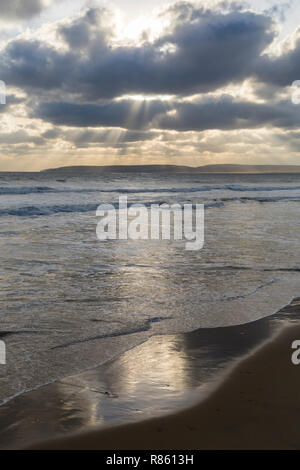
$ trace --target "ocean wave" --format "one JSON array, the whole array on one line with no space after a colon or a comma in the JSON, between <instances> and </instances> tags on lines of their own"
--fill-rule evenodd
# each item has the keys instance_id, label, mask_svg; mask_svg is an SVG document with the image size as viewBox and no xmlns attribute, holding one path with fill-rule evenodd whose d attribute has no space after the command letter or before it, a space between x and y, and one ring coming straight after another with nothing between
<instances>
[{"instance_id":1,"label":"ocean wave","mask_svg":"<svg viewBox=\"0 0 300 470\"><path fill-rule=\"evenodd\" d=\"M0 187L0 195L21 195L45 193L92 193L96 192L124 194L145 194L149 193L156 194L191 193L198 192L221 191L248 192L258 192L281 191L300 191L300 186L247 186L235 184L225 184L221 185L203 185L198 187L170 188L111 188L107 189L95 188L56 188L45 186L22 186L10 187L8 186Z\"/></svg>"},{"instance_id":2,"label":"ocean wave","mask_svg":"<svg viewBox=\"0 0 300 470\"><path fill-rule=\"evenodd\" d=\"M0 209L0 217L7 216L27 217L40 216L48 216L63 213L83 213L96 211L100 204L101 203L91 203L87 204L72 204L44 206L33 206L13 207ZM203 203L207 209L216 207L214 208L222 207L227 202L240 202L244 203L248 202L257 202L261 203L268 202L282 202L280 201L300 202L300 197L298 198L285 196L279 197L247 197L225 198L210 200L206 200L194 202L190 201L181 201L180 204L190 204L195 208L197 204ZM172 201L166 202L168 201L143 201L143 205L147 207L154 205L168 204L173 205ZM112 205L115 209L119 209L119 203L113 202L106 202L105 205ZM139 201L131 201L128 207L133 204L139 203Z\"/></svg>"},{"instance_id":3,"label":"ocean wave","mask_svg":"<svg viewBox=\"0 0 300 470\"><path fill-rule=\"evenodd\" d=\"M17 216L21 217L40 216L47 216L60 213L67 213L78 212L76 213L84 212L95 211L99 204L93 204L79 205L73 204L75 205L64 205L42 206L35 206L15 207L0 209L0 217L7 216Z\"/></svg>"},{"instance_id":4,"label":"ocean wave","mask_svg":"<svg viewBox=\"0 0 300 470\"><path fill-rule=\"evenodd\" d=\"M252 186L232 185L225 185L224 189L241 192L265 192L272 191L270 192L277 191L300 191L300 186Z\"/></svg>"},{"instance_id":5,"label":"ocean wave","mask_svg":"<svg viewBox=\"0 0 300 470\"><path fill-rule=\"evenodd\" d=\"M135 188L129 189L125 188L117 189L102 189L99 191L106 193L119 193L124 194L147 193L182 193L203 192L207 192L217 190L226 190L238 192L257 192L280 191L300 191L300 186L246 186L234 184L226 184L224 185L205 185L197 187L183 188L158 188Z\"/></svg>"},{"instance_id":6,"label":"ocean wave","mask_svg":"<svg viewBox=\"0 0 300 470\"><path fill-rule=\"evenodd\" d=\"M26 195L30 194L51 193L89 193L98 192L101 190L94 188L88 188L78 189L74 188L62 189L54 188L46 186L36 186L14 187L8 187L0 187L0 195Z\"/></svg>"},{"instance_id":7,"label":"ocean wave","mask_svg":"<svg viewBox=\"0 0 300 470\"><path fill-rule=\"evenodd\" d=\"M48 187L44 187L37 186L33 187L0 187L0 195L22 195L34 193L51 192L53 191L53 189Z\"/></svg>"},{"instance_id":8,"label":"ocean wave","mask_svg":"<svg viewBox=\"0 0 300 470\"><path fill-rule=\"evenodd\" d=\"M30 206L16 207L4 208L0 209L0 217L7 216L32 217L33 216L48 216L57 214L62 213L82 213L96 211L100 204L101 203L90 203L88 204L68 204L62 205L40 206ZM162 204L166 201L151 201L142 203L147 207L153 204ZM119 208L119 203L112 202L108 203L106 201L105 205L109 204L110 205L114 206L115 210ZM133 204L137 202L132 202L129 204Z\"/></svg>"},{"instance_id":9,"label":"ocean wave","mask_svg":"<svg viewBox=\"0 0 300 470\"><path fill-rule=\"evenodd\" d=\"M221 198L222 203L223 202L232 202L236 201L245 202L249 201L260 202L279 202L283 201L300 202L300 197L286 196L273 196L275 197L267 196L258 196L254 197L248 196L244 196L242 197L232 197L234 198L227 197Z\"/></svg>"}]
</instances>

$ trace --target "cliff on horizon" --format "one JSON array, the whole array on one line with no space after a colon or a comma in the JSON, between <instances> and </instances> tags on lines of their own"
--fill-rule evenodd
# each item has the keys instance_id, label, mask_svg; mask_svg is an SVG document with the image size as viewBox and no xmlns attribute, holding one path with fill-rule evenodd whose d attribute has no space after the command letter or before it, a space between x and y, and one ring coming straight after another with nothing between
<instances>
[{"instance_id":1,"label":"cliff on horizon","mask_svg":"<svg viewBox=\"0 0 300 470\"><path fill-rule=\"evenodd\" d=\"M194 174L201 173L300 173L300 165L249 165L227 164L217 164L213 165L208 165L197 167L170 165L133 165L95 166L70 166L44 170L40 173L45 173L51 175L87 175L109 173L190 173Z\"/></svg>"}]
</instances>

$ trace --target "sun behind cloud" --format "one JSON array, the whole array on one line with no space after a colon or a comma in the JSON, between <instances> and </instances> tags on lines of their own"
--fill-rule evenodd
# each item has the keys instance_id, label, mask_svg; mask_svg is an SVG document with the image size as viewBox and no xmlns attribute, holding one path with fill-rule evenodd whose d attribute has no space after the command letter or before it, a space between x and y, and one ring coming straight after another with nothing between
<instances>
[{"instance_id":1,"label":"sun behind cloud","mask_svg":"<svg viewBox=\"0 0 300 470\"><path fill-rule=\"evenodd\" d=\"M197 166L208 163L297 163L299 157L298 136L300 124L299 108L291 100L291 84L300 77L300 39L298 33L291 32L282 44L289 44L272 52L280 37L282 26L275 9L260 11L235 2L174 2L168 5L155 5L152 14L126 18L119 10L97 2L66 17L29 26L28 19L43 11L43 19L47 13L46 4L37 0L23 5L22 10L15 10L15 18L11 17L10 6L3 5L2 17L8 16L19 25L22 18L25 28L3 42L0 60L1 79L7 84L7 104L0 109L1 128L0 137L0 169L30 170L65 164L158 163L176 163Z\"/></svg>"}]
</instances>

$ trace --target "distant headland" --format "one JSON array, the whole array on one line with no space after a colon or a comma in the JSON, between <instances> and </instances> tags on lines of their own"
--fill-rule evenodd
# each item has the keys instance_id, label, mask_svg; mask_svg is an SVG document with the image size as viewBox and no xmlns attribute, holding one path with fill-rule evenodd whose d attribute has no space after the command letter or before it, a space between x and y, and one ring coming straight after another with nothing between
<instances>
[{"instance_id":1,"label":"distant headland","mask_svg":"<svg viewBox=\"0 0 300 470\"><path fill-rule=\"evenodd\" d=\"M169 174L176 173L190 173L194 174L201 173L246 173L251 174L270 173L300 173L300 165L250 165L228 164L215 164L196 167L169 165L124 165L102 166L69 166L44 170L41 173L57 176L62 175L91 175L107 173L165 173Z\"/></svg>"}]
</instances>

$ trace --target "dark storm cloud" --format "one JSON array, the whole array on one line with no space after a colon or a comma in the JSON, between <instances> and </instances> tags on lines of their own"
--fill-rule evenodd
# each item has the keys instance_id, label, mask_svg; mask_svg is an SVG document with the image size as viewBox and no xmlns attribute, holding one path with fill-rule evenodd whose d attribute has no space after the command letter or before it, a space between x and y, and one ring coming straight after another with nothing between
<instances>
[{"instance_id":1,"label":"dark storm cloud","mask_svg":"<svg viewBox=\"0 0 300 470\"><path fill-rule=\"evenodd\" d=\"M99 7L97 8L89 8L83 16L68 23L58 26L58 33L71 49L78 49L82 51L86 49L90 50L93 45L97 47L97 51L100 52L103 48L107 48L113 36L113 26L110 11L103 7Z\"/></svg>"},{"instance_id":2,"label":"dark storm cloud","mask_svg":"<svg viewBox=\"0 0 300 470\"><path fill-rule=\"evenodd\" d=\"M184 95L214 90L231 82L241 81L252 73L259 56L275 37L271 17L249 11L234 10L225 12L206 10L189 5L188 22L186 14L178 14L180 3L173 13L173 26L154 42L145 42L138 46L112 46L111 40L112 30L104 23L102 16L108 14L103 10L91 9L79 19L58 28L58 33L64 40L68 50L58 50L39 40L33 41L22 39L12 41L7 47L0 60L1 72L3 78L6 82L24 89L38 92L54 90L78 96L82 100L92 100L113 98L125 94L169 94Z\"/></svg>"},{"instance_id":3,"label":"dark storm cloud","mask_svg":"<svg viewBox=\"0 0 300 470\"><path fill-rule=\"evenodd\" d=\"M8 45L6 51L0 60L0 64L4 61L1 73L1 77L8 85L12 85L28 91L39 89L43 89L48 90L54 88L59 88L62 84L62 75L69 76L75 58L70 54L64 56L54 49L37 40L35 41L15 40Z\"/></svg>"},{"instance_id":4,"label":"dark storm cloud","mask_svg":"<svg viewBox=\"0 0 300 470\"><path fill-rule=\"evenodd\" d=\"M45 0L0 0L0 17L10 20L28 19L40 13L45 7Z\"/></svg>"},{"instance_id":5,"label":"dark storm cloud","mask_svg":"<svg viewBox=\"0 0 300 470\"><path fill-rule=\"evenodd\" d=\"M145 101L121 100L99 105L66 103L62 102L42 103L38 106L34 113L33 117L37 117L57 125L63 125L75 127L121 127L129 129L142 129L148 126L152 122L153 118L169 109L169 105L165 102L161 101Z\"/></svg>"},{"instance_id":6,"label":"dark storm cloud","mask_svg":"<svg viewBox=\"0 0 300 470\"><path fill-rule=\"evenodd\" d=\"M300 78L300 38L293 49L275 58L262 54L275 37L272 15L260 14L244 10L240 5L223 2L223 10L218 9L210 10L188 2L181 2L167 9L164 14L171 18L171 26L154 42L146 41L138 45L118 45L114 40L114 32L110 13L104 8L91 8L78 18L57 26L57 36L64 46L55 48L40 39L30 40L21 38L10 41L0 58L1 79L11 86L17 87L27 92L29 97L28 106L30 118L39 118L54 125L80 128L105 127L128 129L119 134L118 142L124 143L154 138L151 130L200 131L210 129L221 129L226 130L272 126L285 129L293 129L300 125L299 108L288 101L276 102L277 88L288 85ZM257 81L257 95L268 101L261 103L235 100L229 96L183 101L184 96L213 91L231 83L241 82L250 77ZM90 130L82 132L61 131L53 129L43 134L44 139L62 138L78 146L109 143L110 135L101 130ZM146 101L130 99L115 99L126 94L173 95L173 100L163 101L158 98Z\"/></svg>"},{"instance_id":7,"label":"dark storm cloud","mask_svg":"<svg viewBox=\"0 0 300 470\"><path fill-rule=\"evenodd\" d=\"M300 79L300 36L292 49L284 53L278 57L270 57L264 54L259 61L257 67L257 77L263 82L282 87L290 86L294 81Z\"/></svg>"},{"instance_id":8,"label":"dark storm cloud","mask_svg":"<svg viewBox=\"0 0 300 470\"><path fill-rule=\"evenodd\" d=\"M267 126L272 126L282 128L292 128L300 126L300 118L299 107L293 105L290 101L272 102L264 104L260 103L254 103L247 101L236 101L228 95L223 97L200 100L195 102L186 102L178 103L174 108L176 112L166 114L157 118L155 127L172 130L183 131L188 131L192 130L199 131L211 129L216 129L227 130L253 128Z\"/></svg>"},{"instance_id":9,"label":"dark storm cloud","mask_svg":"<svg viewBox=\"0 0 300 470\"><path fill-rule=\"evenodd\" d=\"M188 102L180 101L167 102L157 101L139 101L131 100L113 101L104 105L75 104L67 103L41 103L35 111L34 117L37 117L56 125L63 125L73 127L118 127L128 129L155 129L185 131L201 131L211 129L220 129L225 130L255 128L265 126L272 126L282 128L292 128L300 126L300 118L299 107L289 101L273 102L264 104L247 101L236 101L228 95L217 98L211 98ZM89 136L95 139L95 134Z\"/></svg>"}]
</instances>

